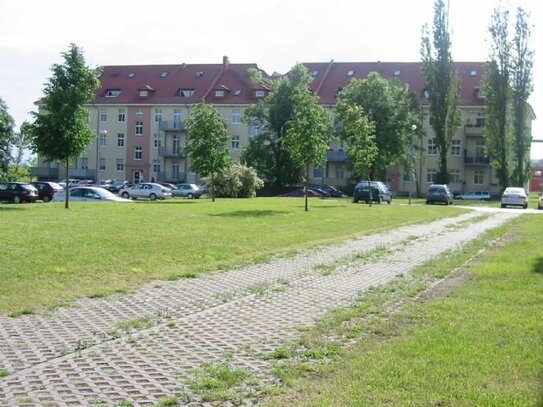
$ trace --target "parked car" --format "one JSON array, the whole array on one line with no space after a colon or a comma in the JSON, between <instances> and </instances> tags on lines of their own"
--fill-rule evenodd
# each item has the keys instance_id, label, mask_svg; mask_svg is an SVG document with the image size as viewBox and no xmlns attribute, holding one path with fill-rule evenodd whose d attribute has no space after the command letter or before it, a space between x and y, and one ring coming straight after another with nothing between
<instances>
[{"instance_id":1,"label":"parked car","mask_svg":"<svg viewBox=\"0 0 543 407\"><path fill-rule=\"evenodd\" d=\"M452 193L446 184L433 184L428 187L426 198L426 204L433 204L437 202L443 203L447 205L452 204L454 201Z\"/></svg>"},{"instance_id":2,"label":"parked car","mask_svg":"<svg viewBox=\"0 0 543 407\"><path fill-rule=\"evenodd\" d=\"M147 198L151 200L171 198L172 196L171 189L156 183L140 183L127 188L123 188L119 190L119 195L124 198L136 199L139 198Z\"/></svg>"},{"instance_id":3,"label":"parked car","mask_svg":"<svg viewBox=\"0 0 543 407\"><path fill-rule=\"evenodd\" d=\"M501 199L501 208L505 208L507 206L522 206L525 210L528 206L528 196L524 188L520 187L507 187L502 194Z\"/></svg>"},{"instance_id":4,"label":"parked car","mask_svg":"<svg viewBox=\"0 0 543 407\"><path fill-rule=\"evenodd\" d=\"M111 184L110 184L105 188L109 191L114 193L118 193L120 189L129 187L133 185L131 182L120 180L112 180Z\"/></svg>"},{"instance_id":5,"label":"parked car","mask_svg":"<svg viewBox=\"0 0 543 407\"><path fill-rule=\"evenodd\" d=\"M371 198L371 201L379 203L386 202L390 204L392 200L392 194L383 182L377 181L360 181L355 187L353 193L353 198L355 203L362 201L369 203Z\"/></svg>"},{"instance_id":6,"label":"parked car","mask_svg":"<svg viewBox=\"0 0 543 407\"><path fill-rule=\"evenodd\" d=\"M303 188L298 188L283 194L277 195L280 197L304 197L304 192ZM323 195L317 191L316 191L312 189L308 188L307 192L307 196L310 197L323 197Z\"/></svg>"},{"instance_id":7,"label":"parked car","mask_svg":"<svg viewBox=\"0 0 543 407\"><path fill-rule=\"evenodd\" d=\"M0 201L10 201L14 203L31 202L35 202L38 198L38 191L35 187L28 183L20 182L0 182Z\"/></svg>"},{"instance_id":8,"label":"parked car","mask_svg":"<svg viewBox=\"0 0 543 407\"><path fill-rule=\"evenodd\" d=\"M197 185L193 184L186 183L182 183L175 186L175 188L171 190L173 197L185 197L190 199L194 198L196 199L200 198L204 191L200 189Z\"/></svg>"},{"instance_id":9,"label":"parked car","mask_svg":"<svg viewBox=\"0 0 543 407\"><path fill-rule=\"evenodd\" d=\"M45 201L43 202L48 202L52 200L54 195L58 192L63 191L63 187L57 183L53 182L45 181L36 181L29 184L33 185L38 191L38 199Z\"/></svg>"},{"instance_id":10,"label":"parked car","mask_svg":"<svg viewBox=\"0 0 543 407\"><path fill-rule=\"evenodd\" d=\"M69 189L69 197L70 201L79 201L102 202L132 202L128 199L122 198L105 189L100 187L90 186L76 186ZM66 191L62 190L54 195L55 201L64 201L66 197Z\"/></svg>"},{"instance_id":11,"label":"parked car","mask_svg":"<svg viewBox=\"0 0 543 407\"><path fill-rule=\"evenodd\" d=\"M543 194L540 194L538 200L538 209L543 209Z\"/></svg>"},{"instance_id":12,"label":"parked car","mask_svg":"<svg viewBox=\"0 0 543 407\"><path fill-rule=\"evenodd\" d=\"M74 179L69 179L67 183L65 178L57 183L63 188L65 188L67 185L69 188L76 185L79 181L80 180Z\"/></svg>"},{"instance_id":13,"label":"parked car","mask_svg":"<svg viewBox=\"0 0 543 407\"><path fill-rule=\"evenodd\" d=\"M345 197L345 195L340 191L334 187L329 185L323 184L311 184L307 186L312 189L316 189L321 190L327 193L329 196L334 197Z\"/></svg>"},{"instance_id":14,"label":"parked car","mask_svg":"<svg viewBox=\"0 0 543 407\"><path fill-rule=\"evenodd\" d=\"M462 194L455 196L455 199L462 200L479 200L479 201L483 200L487 201L491 199L491 196L489 191L472 191L474 192L469 192L465 194Z\"/></svg>"}]
</instances>

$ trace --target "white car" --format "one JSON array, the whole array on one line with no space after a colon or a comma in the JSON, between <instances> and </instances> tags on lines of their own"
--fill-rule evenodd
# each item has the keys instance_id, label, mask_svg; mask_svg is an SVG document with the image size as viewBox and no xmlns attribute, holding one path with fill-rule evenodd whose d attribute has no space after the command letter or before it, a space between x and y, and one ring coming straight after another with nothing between
<instances>
[{"instance_id":1,"label":"white car","mask_svg":"<svg viewBox=\"0 0 543 407\"><path fill-rule=\"evenodd\" d=\"M538 200L538 209L543 209L543 194L540 194Z\"/></svg>"},{"instance_id":2,"label":"white car","mask_svg":"<svg viewBox=\"0 0 543 407\"><path fill-rule=\"evenodd\" d=\"M462 200L485 200L487 201L491 199L491 196L489 191L474 191L468 193L455 196L455 199Z\"/></svg>"},{"instance_id":3,"label":"white car","mask_svg":"<svg viewBox=\"0 0 543 407\"><path fill-rule=\"evenodd\" d=\"M127 188L123 188L119 190L119 195L124 198L129 199L143 198L147 198L151 200L171 198L172 196L171 189L156 183L140 183L133 186Z\"/></svg>"},{"instance_id":4,"label":"white car","mask_svg":"<svg viewBox=\"0 0 543 407\"><path fill-rule=\"evenodd\" d=\"M77 186L69 189L69 200L72 201L104 202L132 202L128 199L125 199L118 196L105 189L100 187L82 186ZM65 191L61 191L54 194L54 201L64 201L66 197Z\"/></svg>"},{"instance_id":5,"label":"white car","mask_svg":"<svg viewBox=\"0 0 543 407\"><path fill-rule=\"evenodd\" d=\"M503 193L501 197L501 208L505 208L507 206L522 206L525 210L528 206L528 196L524 188L520 187L507 187Z\"/></svg>"}]
</instances>

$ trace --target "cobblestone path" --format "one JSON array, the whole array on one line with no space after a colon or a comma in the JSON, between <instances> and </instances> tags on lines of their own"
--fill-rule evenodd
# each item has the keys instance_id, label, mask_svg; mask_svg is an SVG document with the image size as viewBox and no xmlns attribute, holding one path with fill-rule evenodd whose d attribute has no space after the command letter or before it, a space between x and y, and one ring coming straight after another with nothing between
<instances>
[{"instance_id":1,"label":"cobblestone path","mask_svg":"<svg viewBox=\"0 0 543 407\"><path fill-rule=\"evenodd\" d=\"M274 258L268 263L249 266L227 272L209 274L197 278L149 283L133 294L77 301L73 307L59 309L43 314L0 319L0 369L6 369L10 374L0 379L0 406L63 406L112 405L128 402L135 406L154 404L162 397L182 392L191 396L192 405L201 405L189 385L195 370L207 362L221 362L227 353L236 367L250 370L260 380L270 380L269 363L256 355L272 351L287 340L296 338L300 327L311 325L331 309L350 304L367 288L384 283L445 252L465 245L483 233L519 215L516 211L481 214L476 211L427 224L411 226L305 251L291 258ZM363 262L354 260L356 255L377 250L381 256L371 256ZM331 272L323 273L321 267L327 267Z\"/></svg>"}]
</instances>

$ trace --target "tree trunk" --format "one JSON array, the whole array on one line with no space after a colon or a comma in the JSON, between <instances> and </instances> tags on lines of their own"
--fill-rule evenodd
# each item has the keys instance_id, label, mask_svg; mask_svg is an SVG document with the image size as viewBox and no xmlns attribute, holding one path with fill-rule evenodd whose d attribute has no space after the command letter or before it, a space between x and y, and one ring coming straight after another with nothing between
<instances>
[{"instance_id":1,"label":"tree trunk","mask_svg":"<svg viewBox=\"0 0 543 407\"><path fill-rule=\"evenodd\" d=\"M305 207L305 211L308 211L308 177L309 169L309 165L307 162L306 166L306 170L304 186Z\"/></svg>"},{"instance_id":2,"label":"tree trunk","mask_svg":"<svg viewBox=\"0 0 543 407\"><path fill-rule=\"evenodd\" d=\"M211 177L210 194L211 194L212 202L215 202L214 185L214 175L215 174L211 173Z\"/></svg>"},{"instance_id":3,"label":"tree trunk","mask_svg":"<svg viewBox=\"0 0 543 407\"><path fill-rule=\"evenodd\" d=\"M65 201L65 209L69 209L69 160L67 157L65 164L65 178L66 182Z\"/></svg>"}]
</instances>

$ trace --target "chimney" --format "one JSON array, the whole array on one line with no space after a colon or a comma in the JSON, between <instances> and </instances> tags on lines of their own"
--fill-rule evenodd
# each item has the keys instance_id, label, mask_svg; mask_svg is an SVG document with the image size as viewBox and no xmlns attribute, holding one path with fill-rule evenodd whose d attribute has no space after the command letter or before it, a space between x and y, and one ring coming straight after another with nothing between
<instances>
[{"instance_id":1,"label":"chimney","mask_svg":"<svg viewBox=\"0 0 543 407\"><path fill-rule=\"evenodd\" d=\"M228 68L229 62L228 56L223 56L223 70L226 70Z\"/></svg>"}]
</instances>

